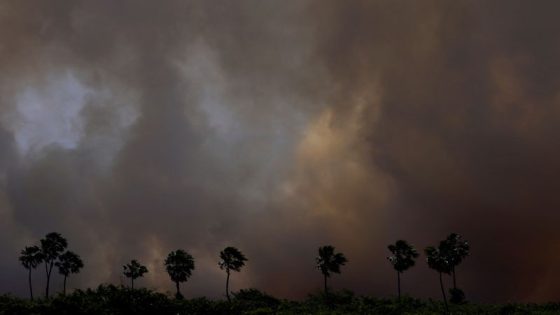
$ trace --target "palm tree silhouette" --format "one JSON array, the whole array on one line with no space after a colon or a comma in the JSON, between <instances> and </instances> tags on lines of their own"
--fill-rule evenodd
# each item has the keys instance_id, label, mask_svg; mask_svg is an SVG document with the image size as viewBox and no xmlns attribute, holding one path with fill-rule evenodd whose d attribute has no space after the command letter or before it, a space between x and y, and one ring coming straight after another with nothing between
<instances>
[{"instance_id":1,"label":"palm tree silhouette","mask_svg":"<svg viewBox=\"0 0 560 315\"><path fill-rule=\"evenodd\" d=\"M324 277L324 289L326 297L328 294L327 278L331 277L331 273L340 273L340 267L346 264L348 261L343 253L335 253L335 247L329 245L325 246L319 247L319 255L316 259L316 267L320 270Z\"/></svg>"},{"instance_id":2,"label":"palm tree silhouette","mask_svg":"<svg viewBox=\"0 0 560 315\"><path fill-rule=\"evenodd\" d=\"M393 254L387 258L393 266L393 267L397 272L397 279L398 297L400 300L401 294L400 274L415 265L415 260L419 255L414 247L404 240L398 240L394 245L392 244L388 246L388 250Z\"/></svg>"},{"instance_id":3,"label":"palm tree silhouette","mask_svg":"<svg viewBox=\"0 0 560 315\"><path fill-rule=\"evenodd\" d=\"M180 282L186 282L192 274L192 272L195 268L194 262L194 258L184 250L178 249L178 250L170 252L164 263L166 270L169 275L171 279L176 285L176 299L182 299L183 297L180 291Z\"/></svg>"},{"instance_id":4,"label":"palm tree silhouette","mask_svg":"<svg viewBox=\"0 0 560 315\"><path fill-rule=\"evenodd\" d=\"M55 262L64 251L67 247L67 240L58 233L54 232L47 234L45 238L40 240L41 246L41 253L45 266L46 274L47 278L46 287L46 298L50 297L49 296L49 291L50 279L53 267Z\"/></svg>"},{"instance_id":5,"label":"palm tree silhouette","mask_svg":"<svg viewBox=\"0 0 560 315\"><path fill-rule=\"evenodd\" d=\"M449 290L451 295L450 301L453 303L462 303L465 299L465 295L463 291L457 288L456 279L456 274L455 269L469 254L470 247L468 242L462 239L462 236L456 233L451 233L442 243L442 248L444 248L451 266L451 272L453 280L453 288Z\"/></svg>"},{"instance_id":6,"label":"palm tree silhouette","mask_svg":"<svg viewBox=\"0 0 560 315\"><path fill-rule=\"evenodd\" d=\"M131 260L131 262L130 263L123 266L123 274L127 277L131 279L131 289L134 289L134 280L140 277L143 277L144 274L148 272L148 269L144 266L140 264L137 260Z\"/></svg>"},{"instance_id":7,"label":"palm tree silhouette","mask_svg":"<svg viewBox=\"0 0 560 315\"><path fill-rule=\"evenodd\" d=\"M70 251L66 251L65 253L59 256L58 260L55 264L58 268L60 274L64 276L63 289L63 295L66 295L66 286L67 278L71 274L78 273L84 266L83 262L80 257L80 256Z\"/></svg>"},{"instance_id":8,"label":"palm tree silhouette","mask_svg":"<svg viewBox=\"0 0 560 315\"><path fill-rule=\"evenodd\" d=\"M449 259L451 267L451 272L453 279L453 286L455 290L457 288L456 281L456 276L455 269L469 254L470 246L468 241L462 239L462 236L456 233L452 233L445 239L446 248L448 251Z\"/></svg>"},{"instance_id":9,"label":"palm tree silhouette","mask_svg":"<svg viewBox=\"0 0 560 315\"><path fill-rule=\"evenodd\" d=\"M439 247L437 248L431 246L426 248L425 252L428 265L431 269L433 269L439 273L439 280L442 294L445 306L446 312L448 315L449 310L445 293L442 276L443 273L449 274L451 271L451 267L450 263L448 259L448 255L444 246L444 242L441 242Z\"/></svg>"},{"instance_id":10,"label":"palm tree silhouette","mask_svg":"<svg viewBox=\"0 0 560 315\"><path fill-rule=\"evenodd\" d=\"M26 247L21 251L21 255L19 259L24 268L28 269L28 281L30 293L30 299L33 300L33 296L32 279L31 275L32 269L35 269L43 260L41 249L37 246L32 246L30 247Z\"/></svg>"},{"instance_id":11,"label":"palm tree silhouette","mask_svg":"<svg viewBox=\"0 0 560 315\"><path fill-rule=\"evenodd\" d=\"M227 247L220 252L220 258L219 265L220 269L225 270L227 275L226 284L226 296L229 302L231 302L229 292L229 285L230 271L234 271L239 272L241 268L245 265L245 262L249 260L245 257L241 251L234 247Z\"/></svg>"}]
</instances>

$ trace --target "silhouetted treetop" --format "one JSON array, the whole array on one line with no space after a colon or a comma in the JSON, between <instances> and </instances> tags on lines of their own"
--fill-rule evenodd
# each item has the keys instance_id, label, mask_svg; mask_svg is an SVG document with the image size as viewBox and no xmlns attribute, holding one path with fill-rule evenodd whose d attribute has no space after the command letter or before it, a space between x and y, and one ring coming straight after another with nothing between
<instances>
[{"instance_id":1,"label":"silhouetted treetop","mask_svg":"<svg viewBox=\"0 0 560 315\"><path fill-rule=\"evenodd\" d=\"M47 278L46 285L46 291L45 295L47 299L49 296L50 279L53 267L55 262L68 246L67 240L58 233L52 232L45 236L45 238L40 240L41 246L41 253L45 266L46 274Z\"/></svg>"},{"instance_id":2,"label":"silhouetted treetop","mask_svg":"<svg viewBox=\"0 0 560 315\"><path fill-rule=\"evenodd\" d=\"M179 284L186 281L192 275L192 271L195 269L194 258L184 250L179 249L175 251L170 252L165 260L164 264L167 272L172 280L176 285L176 299L182 299L183 297L181 293Z\"/></svg>"},{"instance_id":3,"label":"silhouetted treetop","mask_svg":"<svg viewBox=\"0 0 560 315\"><path fill-rule=\"evenodd\" d=\"M425 249L426 259L429 267L439 272L449 274L451 271L451 265L446 251L442 248L437 248L430 246Z\"/></svg>"},{"instance_id":4,"label":"silhouetted treetop","mask_svg":"<svg viewBox=\"0 0 560 315\"><path fill-rule=\"evenodd\" d=\"M229 291L229 285L230 271L232 270L238 272L240 271L241 267L243 267L248 259L245 257L241 251L234 247L227 247L220 252L220 258L219 265L220 269L225 270L227 275L226 282L226 296L229 302L231 301Z\"/></svg>"},{"instance_id":5,"label":"silhouetted treetop","mask_svg":"<svg viewBox=\"0 0 560 315\"><path fill-rule=\"evenodd\" d=\"M29 269L33 269L37 267L43 260L43 258L41 250L38 246L32 246L28 247L25 247L21 252L21 256L20 254L19 260L24 268Z\"/></svg>"},{"instance_id":6,"label":"silhouetted treetop","mask_svg":"<svg viewBox=\"0 0 560 315\"><path fill-rule=\"evenodd\" d=\"M31 274L32 270L36 268L40 264L43 262L43 255L40 248L37 246L32 246L30 247L25 247L21 252L19 259L20 263L22 264L24 268L28 269L28 282L30 293L30 298L32 301L34 297L33 295L33 291Z\"/></svg>"},{"instance_id":7,"label":"silhouetted treetop","mask_svg":"<svg viewBox=\"0 0 560 315\"><path fill-rule=\"evenodd\" d=\"M460 264L469 254L470 246L468 242L462 238L462 236L456 233L452 233L441 243L440 247L444 249L448 258L450 264L454 267Z\"/></svg>"},{"instance_id":8,"label":"silhouetted treetop","mask_svg":"<svg viewBox=\"0 0 560 315\"><path fill-rule=\"evenodd\" d=\"M148 269L144 266L140 264L137 260L131 260L131 262L130 263L123 266L123 273L125 276L134 280L135 279L141 277L146 273L148 272Z\"/></svg>"},{"instance_id":9,"label":"silhouetted treetop","mask_svg":"<svg viewBox=\"0 0 560 315\"><path fill-rule=\"evenodd\" d=\"M318 255L316 259L316 263L317 267L326 277L330 277L331 273L340 273L340 268L348 262L346 258L343 253L335 253L335 247L328 245L319 248Z\"/></svg>"},{"instance_id":10,"label":"silhouetted treetop","mask_svg":"<svg viewBox=\"0 0 560 315\"><path fill-rule=\"evenodd\" d=\"M54 232L47 234L45 238L40 240L43 259L48 262L56 260L61 253L66 249L68 245L67 241L61 234Z\"/></svg>"},{"instance_id":11,"label":"silhouetted treetop","mask_svg":"<svg viewBox=\"0 0 560 315\"><path fill-rule=\"evenodd\" d=\"M387 258L393 266L396 271L401 272L406 270L415 265L415 260L419 255L414 247L404 240L399 240L394 244L389 245L388 248L392 255Z\"/></svg>"},{"instance_id":12,"label":"silhouetted treetop","mask_svg":"<svg viewBox=\"0 0 560 315\"><path fill-rule=\"evenodd\" d=\"M240 271L241 267L243 267L248 260L241 251L234 247L227 247L220 252L220 259L219 266L220 268L229 272L230 270L238 272Z\"/></svg>"},{"instance_id":13,"label":"silhouetted treetop","mask_svg":"<svg viewBox=\"0 0 560 315\"><path fill-rule=\"evenodd\" d=\"M84 265L79 255L75 254L75 253L70 251L66 251L65 253L59 256L58 261L54 264L58 267L60 275L68 276L72 273L78 273Z\"/></svg>"},{"instance_id":14,"label":"silhouetted treetop","mask_svg":"<svg viewBox=\"0 0 560 315\"><path fill-rule=\"evenodd\" d=\"M184 250L179 249L175 251L170 252L164 263L167 271L172 281L177 282L185 282L192 275L192 271L195 269L194 258Z\"/></svg>"}]
</instances>

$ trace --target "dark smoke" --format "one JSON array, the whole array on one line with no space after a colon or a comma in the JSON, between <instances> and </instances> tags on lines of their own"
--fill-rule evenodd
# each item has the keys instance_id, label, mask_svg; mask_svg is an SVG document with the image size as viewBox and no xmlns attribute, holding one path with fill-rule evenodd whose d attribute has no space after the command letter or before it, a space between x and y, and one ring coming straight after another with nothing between
<instances>
[{"instance_id":1,"label":"dark smoke","mask_svg":"<svg viewBox=\"0 0 560 315\"><path fill-rule=\"evenodd\" d=\"M462 1L211 1L56 1L42 2L18 0L0 3L0 251L0 292L26 293L25 271L16 261L20 249L53 230L62 233L87 264L82 274L70 279L70 286L82 288L104 282L120 283L121 264L135 257L146 264L151 272L139 284L165 291L174 289L162 266L166 253L180 247L195 255L197 267L184 295L220 297L225 276L217 267L218 251L228 245L239 247L249 259L246 269L232 278L234 290L250 285L284 297L300 297L321 287L321 275L314 270L313 259L318 246L330 243L346 254L350 262L331 283L337 288L347 287L361 293L389 296L395 292L394 274L386 260L386 245L403 237L421 249L456 231L471 241L472 254L458 270L459 284L471 299L478 301L532 300L539 301L558 298L556 246L560 241L555 184L560 170L559 119L560 32L556 26L557 2L490 1L482 3ZM422 257L417 265L403 276L403 291L419 297L437 297L437 274L426 267ZM37 286L43 277L37 270Z\"/></svg>"}]
</instances>

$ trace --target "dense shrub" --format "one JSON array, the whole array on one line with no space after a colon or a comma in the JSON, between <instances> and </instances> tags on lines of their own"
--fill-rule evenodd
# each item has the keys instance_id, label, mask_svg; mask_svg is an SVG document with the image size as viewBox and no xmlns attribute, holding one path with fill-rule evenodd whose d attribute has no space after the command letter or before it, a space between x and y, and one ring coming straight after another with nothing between
<instances>
[{"instance_id":1,"label":"dense shrub","mask_svg":"<svg viewBox=\"0 0 560 315\"><path fill-rule=\"evenodd\" d=\"M231 303L221 300L210 300L206 298L198 298L187 300L178 300L173 297L145 289L131 289L109 285L102 285L95 289L77 290L67 296L59 295L49 300L40 300L31 301L7 295L0 296L0 315L137 315L151 314L164 315L263 315L267 314L282 315L318 314L325 315L359 314L384 315L443 314L444 307L440 301L414 299L409 297L404 297L399 300L393 299L381 299L355 295L349 291L330 292L327 297L323 293L313 294L301 301L280 300L256 289L242 290L234 294ZM507 315L536 314L545 315L560 314L560 303L488 305L465 303L450 306L451 313L455 315L472 314Z\"/></svg>"}]
</instances>

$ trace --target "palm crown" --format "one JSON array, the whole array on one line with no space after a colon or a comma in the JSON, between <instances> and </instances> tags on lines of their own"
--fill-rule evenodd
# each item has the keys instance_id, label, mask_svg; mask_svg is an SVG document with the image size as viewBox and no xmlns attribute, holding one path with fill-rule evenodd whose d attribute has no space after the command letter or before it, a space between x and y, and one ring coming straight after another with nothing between
<instances>
[{"instance_id":1,"label":"palm crown","mask_svg":"<svg viewBox=\"0 0 560 315\"><path fill-rule=\"evenodd\" d=\"M37 267L43 261L43 257L40 248L36 246L29 246L31 247L26 247L21 251L21 255L19 258L19 260L23 266L27 269L33 269Z\"/></svg>"},{"instance_id":2,"label":"palm crown","mask_svg":"<svg viewBox=\"0 0 560 315\"><path fill-rule=\"evenodd\" d=\"M429 267L441 273L449 274L451 271L451 266L448 255L445 250L441 248L441 243L439 249L431 246L425 249L426 259Z\"/></svg>"},{"instance_id":3,"label":"palm crown","mask_svg":"<svg viewBox=\"0 0 560 315\"><path fill-rule=\"evenodd\" d=\"M227 247L222 251L220 253L220 258L219 267L229 273L230 269L234 271L239 272L241 268L245 265L245 261L247 261L247 259L237 248L233 247Z\"/></svg>"},{"instance_id":4,"label":"palm crown","mask_svg":"<svg viewBox=\"0 0 560 315\"><path fill-rule=\"evenodd\" d=\"M179 249L179 250L171 252L165 260L164 264L169 275L172 281L177 282L185 282L192 275L192 271L195 269L193 257L185 251Z\"/></svg>"},{"instance_id":5,"label":"palm crown","mask_svg":"<svg viewBox=\"0 0 560 315\"><path fill-rule=\"evenodd\" d=\"M78 273L81 268L83 268L83 262L79 256L73 252L68 251L63 254L59 256L59 261L54 264L59 268L59 273L67 277L70 273Z\"/></svg>"},{"instance_id":6,"label":"palm crown","mask_svg":"<svg viewBox=\"0 0 560 315\"><path fill-rule=\"evenodd\" d=\"M62 237L59 233L52 232L52 233L47 234L45 238L40 240L41 245L41 249L43 257L46 262L50 262L56 260L65 249L67 248L68 244L66 239Z\"/></svg>"},{"instance_id":7,"label":"palm crown","mask_svg":"<svg viewBox=\"0 0 560 315\"><path fill-rule=\"evenodd\" d=\"M319 255L316 259L317 268L327 277L330 277L331 273L340 273L341 266L345 265L348 261L345 256L341 253L335 253L335 247L328 245L319 248Z\"/></svg>"},{"instance_id":8,"label":"palm crown","mask_svg":"<svg viewBox=\"0 0 560 315\"><path fill-rule=\"evenodd\" d=\"M446 254L450 263L452 267L459 265L465 257L466 258L469 254L470 246L468 242L462 239L462 236L456 233L452 233L443 241L441 246L446 250Z\"/></svg>"},{"instance_id":9,"label":"palm crown","mask_svg":"<svg viewBox=\"0 0 560 315\"><path fill-rule=\"evenodd\" d=\"M125 276L134 280L135 279L141 277L146 273L148 272L147 268L139 263L138 262L137 260L132 260L130 263L123 266L123 272Z\"/></svg>"},{"instance_id":10,"label":"palm crown","mask_svg":"<svg viewBox=\"0 0 560 315\"><path fill-rule=\"evenodd\" d=\"M419 255L414 247L407 242L403 240L398 240L394 245L392 244L388 246L389 251L394 255L387 257L387 258L393 266L396 271L401 272L406 270L415 265L415 260Z\"/></svg>"}]
</instances>

